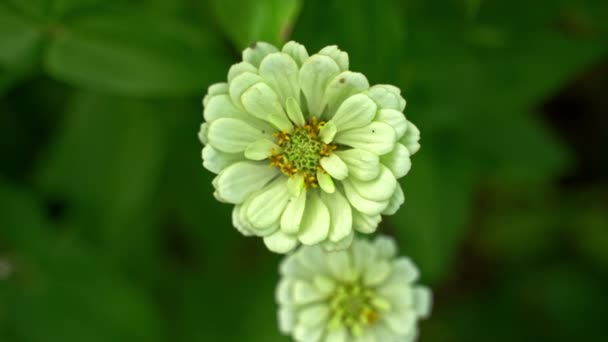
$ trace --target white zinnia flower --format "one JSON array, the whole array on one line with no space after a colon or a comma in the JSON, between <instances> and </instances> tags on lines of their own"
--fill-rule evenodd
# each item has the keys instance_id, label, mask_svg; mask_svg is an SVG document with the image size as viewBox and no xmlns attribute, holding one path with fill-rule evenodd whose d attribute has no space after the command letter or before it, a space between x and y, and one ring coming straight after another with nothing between
<instances>
[{"instance_id":1,"label":"white zinnia flower","mask_svg":"<svg viewBox=\"0 0 608 342\"><path fill-rule=\"evenodd\" d=\"M394 214L405 199L397 180L410 170L410 156L419 149L419 130L403 116L405 102L398 88L388 85L370 86L364 74L348 71L348 55L332 45L310 57L304 46L290 41L281 51L267 43L254 44L243 52L243 61L232 66L228 73L227 82L211 85L203 101L205 122L201 127L199 138L205 145L202 152L204 167L219 175L214 179L215 197L220 201L235 204L232 217L234 226L243 234L261 236L270 250L281 253L289 252L300 242L306 245L322 244L327 249L347 248L353 237L353 229L363 233L374 233L382 214Z\"/></svg>"},{"instance_id":2,"label":"white zinnia flower","mask_svg":"<svg viewBox=\"0 0 608 342\"><path fill-rule=\"evenodd\" d=\"M345 342L350 341L381 342L414 341L417 336L417 320L429 316L431 301L431 295L429 289L414 284L418 277L418 271L408 258L395 256L396 248L393 240L386 237L378 237L373 243L363 239L356 239L348 250L327 253L317 246L304 246L293 254L286 257L281 266L280 271L283 277L278 285L276 294L279 305L278 318L281 332L292 336L296 341L317 342Z\"/></svg>"}]
</instances>

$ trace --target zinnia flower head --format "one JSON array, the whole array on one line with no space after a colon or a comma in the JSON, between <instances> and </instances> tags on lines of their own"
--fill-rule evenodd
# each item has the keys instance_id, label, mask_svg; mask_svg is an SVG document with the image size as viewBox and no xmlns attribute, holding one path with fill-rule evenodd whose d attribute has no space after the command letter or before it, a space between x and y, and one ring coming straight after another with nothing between
<instances>
[{"instance_id":1,"label":"zinnia flower head","mask_svg":"<svg viewBox=\"0 0 608 342\"><path fill-rule=\"evenodd\" d=\"M414 341L417 336L417 321L429 315L431 303L431 294L427 288L415 285L418 275L417 269L407 257L396 257L396 248L392 239L385 237L379 237L373 242L362 239L356 239L348 250L333 252L325 252L318 246L303 246L296 252L286 257L279 269L283 277L277 288L276 295L279 306L278 316L281 333L293 336L296 341L312 341L344 342L351 341L380 342Z\"/></svg>"},{"instance_id":2,"label":"zinnia flower head","mask_svg":"<svg viewBox=\"0 0 608 342\"><path fill-rule=\"evenodd\" d=\"M327 46L311 57L303 45L289 41L280 51L274 46L260 41L243 51L243 61L232 66L228 73L227 82L211 85L203 100L205 120L198 135L205 146L202 151L204 167L219 175L214 179L215 197L220 201L235 204L232 217L234 226L243 234L261 236L270 250L281 253L289 252L300 243L307 245L321 244L330 250L348 247L353 238L353 229L363 233L374 233L382 214L393 215L405 199L397 180L410 170L410 156L419 149L419 130L402 115L406 104L398 88L388 85L370 86L364 74L349 71L349 56L335 46Z\"/></svg>"}]
</instances>

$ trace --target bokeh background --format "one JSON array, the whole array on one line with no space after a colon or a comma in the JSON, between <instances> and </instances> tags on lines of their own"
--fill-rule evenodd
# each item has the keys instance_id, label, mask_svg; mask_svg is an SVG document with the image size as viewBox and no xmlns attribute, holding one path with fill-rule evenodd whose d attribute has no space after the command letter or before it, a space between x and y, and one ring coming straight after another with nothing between
<instances>
[{"instance_id":1,"label":"bokeh background","mask_svg":"<svg viewBox=\"0 0 608 342\"><path fill-rule=\"evenodd\" d=\"M605 341L608 336L608 72L608 0L367 0L0 0L0 342L211 341L288 341L276 331L274 295L279 257L268 252L259 239L242 237L230 224L230 206L217 203L212 197L211 174L202 168L197 132L202 119L201 98L208 85L225 79L229 65L240 61L240 51L256 39L279 44L290 38L305 44L311 53L333 43L350 53L351 69L365 73L372 83L389 83L400 87L409 103L405 113L422 131L422 149L413 159L413 171L402 180L407 202L395 216L385 218L379 231L397 238L403 253L411 256L422 269L422 282L435 289L435 305L432 317L421 324L421 341Z\"/></svg>"}]
</instances>

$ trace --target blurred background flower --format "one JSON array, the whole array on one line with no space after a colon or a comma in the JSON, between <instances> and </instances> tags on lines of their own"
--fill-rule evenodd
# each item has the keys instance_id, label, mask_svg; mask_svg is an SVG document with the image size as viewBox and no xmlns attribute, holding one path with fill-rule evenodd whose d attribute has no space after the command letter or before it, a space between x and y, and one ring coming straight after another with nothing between
<instances>
[{"instance_id":1,"label":"blurred background flower","mask_svg":"<svg viewBox=\"0 0 608 342\"><path fill-rule=\"evenodd\" d=\"M152 341L287 341L277 331L273 298L279 257L268 252L256 239L244 239L230 224L230 206L218 203L212 196L211 175L202 168L197 133L201 120L201 97L209 84L225 79L229 66L239 60L241 50L258 39L279 45L290 38L305 44L310 52L335 43L350 54L351 69L364 71L371 84L384 83L398 85L408 102L406 116L423 131L423 146L402 186L407 197L400 211L384 220L378 231L397 237L402 253L411 257L421 270L421 282L434 288L434 315L421 323L422 341L595 341L606 335L608 264L608 109L608 2L601 0L484 1L480 0L347 0L3 0L0 4L0 255L12 265L10 275L0 282L0 342Z\"/></svg>"}]
</instances>

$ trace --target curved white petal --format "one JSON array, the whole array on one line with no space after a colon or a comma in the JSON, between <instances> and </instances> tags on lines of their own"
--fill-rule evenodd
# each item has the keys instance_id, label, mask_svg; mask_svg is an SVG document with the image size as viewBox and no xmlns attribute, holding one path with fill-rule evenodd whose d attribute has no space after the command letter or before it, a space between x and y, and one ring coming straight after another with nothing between
<instances>
[{"instance_id":1,"label":"curved white petal","mask_svg":"<svg viewBox=\"0 0 608 342\"><path fill-rule=\"evenodd\" d=\"M228 82L232 82L234 79L236 77L243 73L248 72L256 74L258 71L256 67L251 64L247 62L243 61L243 62L238 63L231 66L230 68L227 76Z\"/></svg>"},{"instance_id":2,"label":"curved white petal","mask_svg":"<svg viewBox=\"0 0 608 342\"><path fill-rule=\"evenodd\" d=\"M351 147L361 149L381 155L388 153L393 150L396 140L395 132L393 128L383 123L377 122L373 122L366 126L345 131L339 132L335 137L334 141L340 144L351 146Z\"/></svg>"},{"instance_id":3,"label":"curved white petal","mask_svg":"<svg viewBox=\"0 0 608 342\"><path fill-rule=\"evenodd\" d=\"M326 205L321 200L315 191L309 191L305 209L301 224L301 228L298 234L300 242L306 245L312 245L320 242L326 239L329 233L329 228L330 222L329 211Z\"/></svg>"},{"instance_id":4,"label":"curved white petal","mask_svg":"<svg viewBox=\"0 0 608 342\"><path fill-rule=\"evenodd\" d=\"M262 139L256 141L252 143L245 149L244 156L248 159L258 161L266 159L273 155L282 151L282 148L274 142L267 139Z\"/></svg>"},{"instance_id":5,"label":"curved white petal","mask_svg":"<svg viewBox=\"0 0 608 342\"><path fill-rule=\"evenodd\" d=\"M407 127L407 121L404 114L402 112L392 109L380 109L374 119L376 121L384 123L390 126L395 130L396 134L396 138L399 139L405 134Z\"/></svg>"},{"instance_id":6,"label":"curved white petal","mask_svg":"<svg viewBox=\"0 0 608 342\"><path fill-rule=\"evenodd\" d=\"M323 249L328 252L332 252L344 250L348 248L350 246L354 239L354 232L351 228L351 232L344 238L336 242L329 240L324 241L322 244Z\"/></svg>"},{"instance_id":7,"label":"curved white petal","mask_svg":"<svg viewBox=\"0 0 608 342\"><path fill-rule=\"evenodd\" d=\"M205 106L203 114L206 122L211 122L219 118L225 117L240 118L238 119L244 118L248 115L241 109L236 107L229 96L230 95L223 94L212 97Z\"/></svg>"},{"instance_id":8,"label":"curved white petal","mask_svg":"<svg viewBox=\"0 0 608 342\"><path fill-rule=\"evenodd\" d=\"M347 328L341 327L340 328L333 330L331 330L328 332L324 342L348 342L348 333L346 329Z\"/></svg>"},{"instance_id":9,"label":"curved white petal","mask_svg":"<svg viewBox=\"0 0 608 342\"><path fill-rule=\"evenodd\" d=\"M222 152L216 149L210 145L206 145L202 150L203 166L208 170L212 172L217 174L223 169L232 164L238 161L242 161L244 158L242 153L228 153Z\"/></svg>"},{"instance_id":10,"label":"curved white petal","mask_svg":"<svg viewBox=\"0 0 608 342\"><path fill-rule=\"evenodd\" d=\"M393 174L395 178L400 178L406 175L410 171L411 167L410 153L408 149L400 143L396 143L394 150L389 153L380 157L382 162Z\"/></svg>"},{"instance_id":11,"label":"curved white petal","mask_svg":"<svg viewBox=\"0 0 608 342\"><path fill-rule=\"evenodd\" d=\"M374 179L380 174L380 160L377 154L360 149L347 149L349 150L335 151L334 154L338 155L343 162L348 166L348 174L363 181L366 181Z\"/></svg>"},{"instance_id":12,"label":"curved white petal","mask_svg":"<svg viewBox=\"0 0 608 342\"><path fill-rule=\"evenodd\" d=\"M364 181L354 178L349 178L350 182L359 194L367 199L375 201L388 201L393 194L398 184L394 176L388 168L381 164L379 174L375 179L368 181Z\"/></svg>"},{"instance_id":13,"label":"curved white petal","mask_svg":"<svg viewBox=\"0 0 608 342\"><path fill-rule=\"evenodd\" d=\"M326 298L326 296L310 284L301 280L296 280L293 285L293 295L294 303L299 304L306 304L310 303Z\"/></svg>"},{"instance_id":14,"label":"curved white petal","mask_svg":"<svg viewBox=\"0 0 608 342\"><path fill-rule=\"evenodd\" d=\"M203 98L203 106L207 106L208 102L215 96L222 94L226 94L228 91L228 84L224 82L220 82L222 83L216 83L209 86L207 92Z\"/></svg>"},{"instance_id":15,"label":"curved white petal","mask_svg":"<svg viewBox=\"0 0 608 342\"><path fill-rule=\"evenodd\" d=\"M405 99L401 95L400 89L394 86L390 85L374 85L366 92L378 105L381 108L386 108L393 109L397 110L401 112L405 109L406 103Z\"/></svg>"},{"instance_id":16,"label":"curved white petal","mask_svg":"<svg viewBox=\"0 0 608 342\"><path fill-rule=\"evenodd\" d=\"M281 333L286 334L290 333L294 329L296 321L296 310L291 308L281 307L278 311L278 315L279 329Z\"/></svg>"},{"instance_id":17,"label":"curved white petal","mask_svg":"<svg viewBox=\"0 0 608 342\"><path fill-rule=\"evenodd\" d=\"M338 190L332 194L322 193L321 198L329 210L330 218L330 230L328 238L333 242L339 242L350 234L352 230L352 210L346 198Z\"/></svg>"},{"instance_id":18,"label":"curved white petal","mask_svg":"<svg viewBox=\"0 0 608 342\"><path fill-rule=\"evenodd\" d=\"M266 246L270 251L283 254L291 251L297 246L298 242L297 237L292 235L288 235L279 230L278 230L270 235L263 238Z\"/></svg>"},{"instance_id":19,"label":"curved white petal","mask_svg":"<svg viewBox=\"0 0 608 342\"><path fill-rule=\"evenodd\" d=\"M298 98L300 93L299 79L299 70L298 66L291 56L287 54L278 52L267 55L262 61L259 68L259 73L266 82L275 92L279 96L280 104L285 105L287 98Z\"/></svg>"},{"instance_id":20,"label":"curved white petal","mask_svg":"<svg viewBox=\"0 0 608 342\"><path fill-rule=\"evenodd\" d=\"M208 128L208 124L207 122L203 122L200 127L198 134L199 141L203 144L207 144L208 143L207 134Z\"/></svg>"},{"instance_id":21,"label":"curved white petal","mask_svg":"<svg viewBox=\"0 0 608 342\"><path fill-rule=\"evenodd\" d=\"M405 335L412 332L415 327L416 317L415 313L411 310L404 309L399 311L393 311L389 313L384 316L384 320L389 328L397 334L400 335Z\"/></svg>"},{"instance_id":22,"label":"curved white petal","mask_svg":"<svg viewBox=\"0 0 608 342\"><path fill-rule=\"evenodd\" d=\"M256 67L259 67L260 63L267 55L279 51L275 46L265 42L256 42L249 47L244 50L242 54L243 61L245 61L251 64Z\"/></svg>"},{"instance_id":23,"label":"curved white petal","mask_svg":"<svg viewBox=\"0 0 608 342\"><path fill-rule=\"evenodd\" d=\"M282 51L283 52L291 56L298 65L300 66L310 57L306 49L303 45L293 41L290 41L283 46Z\"/></svg>"},{"instance_id":24,"label":"curved white petal","mask_svg":"<svg viewBox=\"0 0 608 342\"><path fill-rule=\"evenodd\" d=\"M294 128L286 115L280 104L276 93L265 83L257 83L242 94L241 99L243 107L252 115L257 118L268 121L280 130L290 131Z\"/></svg>"},{"instance_id":25,"label":"curved white petal","mask_svg":"<svg viewBox=\"0 0 608 342\"><path fill-rule=\"evenodd\" d=\"M288 201L289 195L286 187L287 177L280 177L260 192L251 202L248 207L246 215L253 228L263 229L273 225L277 225Z\"/></svg>"},{"instance_id":26,"label":"curved white petal","mask_svg":"<svg viewBox=\"0 0 608 342\"><path fill-rule=\"evenodd\" d=\"M414 155L420 148L419 139L420 141L420 132L418 128L412 123L408 121L406 131L404 135L400 140L401 143L406 146L410 153L410 155Z\"/></svg>"},{"instance_id":27,"label":"curved white petal","mask_svg":"<svg viewBox=\"0 0 608 342\"><path fill-rule=\"evenodd\" d=\"M334 153L329 156L321 158L320 164L327 173L337 180L341 180L345 179L348 175L348 168L346 164Z\"/></svg>"},{"instance_id":28,"label":"curved white petal","mask_svg":"<svg viewBox=\"0 0 608 342\"><path fill-rule=\"evenodd\" d=\"M337 45L330 45L332 46L327 46L321 49L318 54L321 55L325 55L333 59L340 68L341 72L342 71L348 70L349 66L349 57L347 53L339 49Z\"/></svg>"},{"instance_id":29,"label":"curved white petal","mask_svg":"<svg viewBox=\"0 0 608 342\"><path fill-rule=\"evenodd\" d=\"M308 327L315 327L325 322L329 316L330 312L329 306L324 303L322 304L317 304L305 307L298 313L298 323L304 325Z\"/></svg>"},{"instance_id":30,"label":"curved white petal","mask_svg":"<svg viewBox=\"0 0 608 342\"><path fill-rule=\"evenodd\" d=\"M318 170L316 174L318 183L320 188L326 193L334 193L336 190L335 185L330 175L322 170Z\"/></svg>"},{"instance_id":31,"label":"curved white petal","mask_svg":"<svg viewBox=\"0 0 608 342\"><path fill-rule=\"evenodd\" d=\"M233 226L242 234L245 236L252 236L253 234L249 228L249 224L247 222L241 221L241 219L239 215L240 205L237 205L233 208L231 217Z\"/></svg>"},{"instance_id":32,"label":"curved white petal","mask_svg":"<svg viewBox=\"0 0 608 342\"><path fill-rule=\"evenodd\" d=\"M261 77L258 74L250 72L243 72L237 76L230 82L229 87L229 95L235 106L239 108L243 108L241 101L241 97L244 92L254 85L263 81Z\"/></svg>"},{"instance_id":33,"label":"curved white petal","mask_svg":"<svg viewBox=\"0 0 608 342\"><path fill-rule=\"evenodd\" d=\"M400 185L398 183L397 185L394 192L389 201L389 203L385 210L381 213L384 215L391 215L395 214L400 207L404 203L405 199L403 191Z\"/></svg>"},{"instance_id":34,"label":"curved white petal","mask_svg":"<svg viewBox=\"0 0 608 342\"><path fill-rule=\"evenodd\" d=\"M302 91L306 98L309 115L319 117L321 116L326 105L324 97L327 85L332 78L340 72L339 68L333 59L327 56L317 55L313 55L305 61L300 70L299 80Z\"/></svg>"},{"instance_id":35,"label":"curved white petal","mask_svg":"<svg viewBox=\"0 0 608 342\"><path fill-rule=\"evenodd\" d=\"M303 126L306 124L305 119L299 104L297 100L293 97L289 97L286 101L286 108L287 114L290 120L295 124L299 126Z\"/></svg>"},{"instance_id":36,"label":"curved white petal","mask_svg":"<svg viewBox=\"0 0 608 342\"><path fill-rule=\"evenodd\" d=\"M418 286L414 288L413 295L414 307L419 317L426 318L430 315L432 304L432 295L429 289L423 286Z\"/></svg>"},{"instance_id":37,"label":"curved white petal","mask_svg":"<svg viewBox=\"0 0 608 342\"><path fill-rule=\"evenodd\" d=\"M264 163L251 162L247 161L243 161L232 164L219 173L215 180L216 191L221 198L230 203L238 204L243 202L252 193L262 188L281 172L276 168L271 168Z\"/></svg>"},{"instance_id":38,"label":"curved white petal","mask_svg":"<svg viewBox=\"0 0 608 342\"><path fill-rule=\"evenodd\" d=\"M281 231L287 234L295 234L299 231L301 224L306 204L307 195L306 191L301 191L299 196L289 198L286 206L282 216L281 215L280 227Z\"/></svg>"},{"instance_id":39,"label":"curved white petal","mask_svg":"<svg viewBox=\"0 0 608 342\"><path fill-rule=\"evenodd\" d=\"M388 261L382 260L383 261L374 262L371 266L366 269L363 275L363 283L367 286L374 287L382 283L387 279L391 272L391 266Z\"/></svg>"},{"instance_id":40,"label":"curved white petal","mask_svg":"<svg viewBox=\"0 0 608 342\"><path fill-rule=\"evenodd\" d=\"M361 196L353 186L350 182L350 179L345 179L342 183L344 187L344 190L346 197L351 205L356 209L362 213L368 216L375 216L380 214L388 205L388 201L375 201L369 200ZM353 219L356 219L355 214L353 211Z\"/></svg>"},{"instance_id":41,"label":"curved white petal","mask_svg":"<svg viewBox=\"0 0 608 342\"><path fill-rule=\"evenodd\" d=\"M346 131L350 129L363 127L370 124L376 113L377 106L366 94L356 94L346 99L341 105L331 120L336 126L338 132Z\"/></svg>"},{"instance_id":42,"label":"curved white petal","mask_svg":"<svg viewBox=\"0 0 608 342\"><path fill-rule=\"evenodd\" d=\"M335 136L337 132L337 128L334 122L330 121L331 122L328 122L320 129L319 133L319 137L322 142L328 144L332 141Z\"/></svg>"},{"instance_id":43,"label":"curved white petal","mask_svg":"<svg viewBox=\"0 0 608 342\"><path fill-rule=\"evenodd\" d=\"M327 87L325 96L327 96L325 100L328 107L326 112L323 117L330 120L344 101L344 100L369 88L369 83L367 79L363 74L350 71L346 71L339 74L330 81Z\"/></svg>"},{"instance_id":44,"label":"curved white petal","mask_svg":"<svg viewBox=\"0 0 608 342\"><path fill-rule=\"evenodd\" d=\"M394 239L383 236L378 236L373 243L377 254L381 257L386 259L390 259L395 257L397 252L397 247Z\"/></svg>"},{"instance_id":45,"label":"curved white petal","mask_svg":"<svg viewBox=\"0 0 608 342\"><path fill-rule=\"evenodd\" d=\"M366 234L370 234L375 232L378 226L382 219L379 214L372 215L368 215L362 212L355 211L353 213L353 229L361 233Z\"/></svg>"},{"instance_id":46,"label":"curved white petal","mask_svg":"<svg viewBox=\"0 0 608 342\"><path fill-rule=\"evenodd\" d=\"M253 142L264 139L271 139L270 132L264 133L258 129L239 119L227 118L221 118L210 122L207 134L208 144L221 151L229 153L236 153L243 152Z\"/></svg>"}]
</instances>

